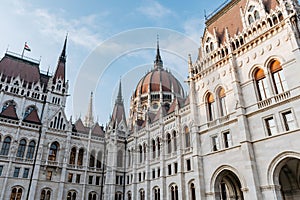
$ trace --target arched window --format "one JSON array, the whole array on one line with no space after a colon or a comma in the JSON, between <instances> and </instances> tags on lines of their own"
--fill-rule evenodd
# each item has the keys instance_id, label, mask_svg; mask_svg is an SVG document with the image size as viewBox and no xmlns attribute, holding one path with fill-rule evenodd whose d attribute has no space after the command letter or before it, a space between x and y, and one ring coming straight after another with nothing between
<instances>
[{"instance_id":1,"label":"arched window","mask_svg":"<svg viewBox=\"0 0 300 200\"><path fill-rule=\"evenodd\" d=\"M76 200L77 193L75 192L77 191L71 190L73 191L69 191L67 194L67 200Z\"/></svg>"},{"instance_id":2,"label":"arched window","mask_svg":"<svg viewBox=\"0 0 300 200\"><path fill-rule=\"evenodd\" d=\"M31 140L33 141L30 141L27 151L26 158L29 159L33 159L35 149L35 145L36 145L35 141Z\"/></svg>"},{"instance_id":3,"label":"arched window","mask_svg":"<svg viewBox=\"0 0 300 200\"><path fill-rule=\"evenodd\" d=\"M127 193L127 200L132 200L132 195L130 191Z\"/></svg>"},{"instance_id":4,"label":"arched window","mask_svg":"<svg viewBox=\"0 0 300 200\"><path fill-rule=\"evenodd\" d=\"M84 150L82 147L79 151L78 156L77 164L78 166L82 166L83 162Z\"/></svg>"},{"instance_id":5,"label":"arched window","mask_svg":"<svg viewBox=\"0 0 300 200\"><path fill-rule=\"evenodd\" d=\"M96 169L97 168L101 168L102 166L102 151L99 151L97 157Z\"/></svg>"},{"instance_id":6,"label":"arched window","mask_svg":"<svg viewBox=\"0 0 300 200\"><path fill-rule=\"evenodd\" d=\"M41 192L40 200L50 200L51 196L51 191L48 189L43 189Z\"/></svg>"},{"instance_id":7,"label":"arched window","mask_svg":"<svg viewBox=\"0 0 300 200\"><path fill-rule=\"evenodd\" d=\"M176 153L177 149L177 136L176 131L173 131L173 140L174 150Z\"/></svg>"},{"instance_id":8,"label":"arched window","mask_svg":"<svg viewBox=\"0 0 300 200\"><path fill-rule=\"evenodd\" d=\"M253 17L251 16L253 15L249 15L248 18L248 22L250 26L254 21Z\"/></svg>"},{"instance_id":9,"label":"arched window","mask_svg":"<svg viewBox=\"0 0 300 200\"><path fill-rule=\"evenodd\" d=\"M95 192L90 192L88 196L88 200L97 200L97 193Z\"/></svg>"},{"instance_id":10,"label":"arched window","mask_svg":"<svg viewBox=\"0 0 300 200\"><path fill-rule=\"evenodd\" d=\"M276 60L273 60L270 65L270 69L272 77L272 79L274 86L275 94L279 94L284 92L288 90L286 81L285 77L283 73L282 67L280 62Z\"/></svg>"},{"instance_id":11,"label":"arched window","mask_svg":"<svg viewBox=\"0 0 300 200\"><path fill-rule=\"evenodd\" d=\"M155 159L156 155L156 144L154 139L152 139L152 158Z\"/></svg>"},{"instance_id":12,"label":"arched window","mask_svg":"<svg viewBox=\"0 0 300 200\"><path fill-rule=\"evenodd\" d=\"M255 11L254 12L254 16L255 20L259 20L260 18L259 12L257 10Z\"/></svg>"},{"instance_id":13,"label":"arched window","mask_svg":"<svg viewBox=\"0 0 300 200\"><path fill-rule=\"evenodd\" d=\"M116 192L115 195L115 200L122 200L122 193L120 192Z\"/></svg>"},{"instance_id":14,"label":"arched window","mask_svg":"<svg viewBox=\"0 0 300 200\"><path fill-rule=\"evenodd\" d=\"M255 77L256 85L258 93L258 99L261 100L259 101L264 100L270 97L269 90L266 78L263 70L261 69L257 69L254 76Z\"/></svg>"},{"instance_id":15,"label":"arched window","mask_svg":"<svg viewBox=\"0 0 300 200\"><path fill-rule=\"evenodd\" d=\"M144 161L146 161L147 155L147 147L146 143L143 144L144 156Z\"/></svg>"},{"instance_id":16,"label":"arched window","mask_svg":"<svg viewBox=\"0 0 300 200\"><path fill-rule=\"evenodd\" d=\"M208 121L213 121L214 119L214 103L215 101L213 95L210 93L209 93L206 98L207 104L207 113Z\"/></svg>"},{"instance_id":17,"label":"arched window","mask_svg":"<svg viewBox=\"0 0 300 200\"><path fill-rule=\"evenodd\" d=\"M142 160L143 156L143 150L142 145L139 145L139 160L141 164L143 160L143 158Z\"/></svg>"},{"instance_id":18,"label":"arched window","mask_svg":"<svg viewBox=\"0 0 300 200\"><path fill-rule=\"evenodd\" d=\"M11 200L21 200L22 198L23 189L19 187L14 187L11 192L10 199Z\"/></svg>"},{"instance_id":19,"label":"arched window","mask_svg":"<svg viewBox=\"0 0 300 200\"><path fill-rule=\"evenodd\" d=\"M95 150L92 150L90 155L89 166L90 167L95 167Z\"/></svg>"},{"instance_id":20,"label":"arched window","mask_svg":"<svg viewBox=\"0 0 300 200\"><path fill-rule=\"evenodd\" d=\"M122 150L118 150L117 159L117 167L122 167L123 165L123 151Z\"/></svg>"},{"instance_id":21,"label":"arched window","mask_svg":"<svg viewBox=\"0 0 300 200\"><path fill-rule=\"evenodd\" d=\"M71 150L70 155L69 162L70 163L68 164L75 165L76 153L77 150L76 147L73 147Z\"/></svg>"},{"instance_id":22,"label":"arched window","mask_svg":"<svg viewBox=\"0 0 300 200\"><path fill-rule=\"evenodd\" d=\"M172 185L171 188L171 200L178 200L179 199L178 196L178 186L176 185Z\"/></svg>"},{"instance_id":23,"label":"arched window","mask_svg":"<svg viewBox=\"0 0 300 200\"><path fill-rule=\"evenodd\" d=\"M48 160L52 161L56 161L57 157L57 156L59 145L57 142L53 142L50 147L48 158Z\"/></svg>"},{"instance_id":24,"label":"arched window","mask_svg":"<svg viewBox=\"0 0 300 200\"><path fill-rule=\"evenodd\" d=\"M28 117L28 116L32 111L37 110L35 106L28 106L25 111L24 115L24 119Z\"/></svg>"},{"instance_id":25,"label":"arched window","mask_svg":"<svg viewBox=\"0 0 300 200\"><path fill-rule=\"evenodd\" d=\"M9 106L13 106L14 110L16 110L16 103L12 100L10 100L8 101L3 104L2 111L6 110Z\"/></svg>"},{"instance_id":26,"label":"arched window","mask_svg":"<svg viewBox=\"0 0 300 200\"><path fill-rule=\"evenodd\" d=\"M156 187L153 189L154 193L154 200L160 200L160 188Z\"/></svg>"},{"instance_id":27,"label":"arched window","mask_svg":"<svg viewBox=\"0 0 300 200\"><path fill-rule=\"evenodd\" d=\"M10 147L11 141L11 137L7 136L4 140L2 146L0 154L3 155L8 155Z\"/></svg>"},{"instance_id":28,"label":"arched window","mask_svg":"<svg viewBox=\"0 0 300 200\"><path fill-rule=\"evenodd\" d=\"M191 183L190 186L191 200L196 200L196 194L195 187L194 183Z\"/></svg>"},{"instance_id":29,"label":"arched window","mask_svg":"<svg viewBox=\"0 0 300 200\"><path fill-rule=\"evenodd\" d=\"M222 117L226 115L226 107L225 98L226 96L224 88L220 88L218 92L219 104L219 109L221 118Z\"/></svg>"},{"instance_id":30,"label":"arched window","mask_svg":"<svg viewBox=\"0 0 300 200\"><path fill-rule=\"evenodd\" d=\"M20 141L18 149L17 154L16 156L20 158L23 158L25 153L26 146L26 142L27 143L25 139L24 139L20 140Z\"/></svg>"},{"instance_id":31,"label":"arched window","mask_svg":"<svg viewBox=\"0 0 300 200\"><path fill-rule=\"evenodd\" d=\"M131 164L131 150L128 150L128 165L130 168Z\"/></svg>"},{"instance_id":32,"label":"arched window","mask_svg":"<svg viewBox=\"0 0 300 200\"><path fill-rule=\"evenodd\" d=\"M190 141L190 135L189 128L187 127L184 128L185 140L185 147L188 148L191 146Z\"/></svg>"},{"instance_id":33,"label":"arched window","mask_svg":"<svg viewBox=\"0 0 300 200\"><path fill-rule=\"evenodd\" d=\"M167 152L169 155L172 151L171 137L171 136L168 132L167 137Z\"/></svg>"},{"instance_id":34,"label":"arched window","mask_svg":"<svg viewBox=\"0 0 300 200\"><path fill-rule=\"evenodd\" d=\"M139 193L140 197L140 199L138 200L145 200L145 192L142 188Z\"/></svg>"},{"instance_id":35,"label":"arched window","mask_svg":"<svg viewBox=\"0 0 300 200\"><path fill-rule=\"evenodd\" d=\"M159 158L160 156L160 140L161 139L157 138L157 150L158 154L157 154Z\"/></svg>"}]
</instances>

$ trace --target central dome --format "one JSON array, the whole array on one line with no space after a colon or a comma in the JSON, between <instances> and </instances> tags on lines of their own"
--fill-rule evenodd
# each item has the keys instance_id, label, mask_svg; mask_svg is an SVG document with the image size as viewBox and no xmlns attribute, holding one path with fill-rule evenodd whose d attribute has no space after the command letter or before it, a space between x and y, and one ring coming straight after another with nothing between
<instances>
[{"instance_id":1,"label":"central dome","mask_svg":"<svg viewBox=\"0 0 300 200\"><path fill-rule=\"evenodd\" d=\"M132 96L131 100L130 109L130 116L132 124L134 124L136 120L144 121L146 119L145 115L150 112L151 113L156 114L161 106L164 106L167 110L176 97L184 98L184 91L182 86L172 73L163 68L163 62L161 58L159 48L159 44L157 44L157 49L156 58L154 62L154 68L144 76L140 80L137 85L136 89Z\"/></svg>"},{"instance_id":2,"label":"central dome","mask_svg":"<svg viewBox=\"0 0 300 200\"><path fill-rule=\"evenodd\" d=\"M154 69L147 73L139 82L136 88L135 93L135 97L139 96L139 95L143 96L145 94L151 93L155 93L164 92L162 93L169 92L173 94L173 95L183 97L184 93L183 89L180 83L174 76L174 75L162 68L154 68Z\"/></svg>"}]
</instances>

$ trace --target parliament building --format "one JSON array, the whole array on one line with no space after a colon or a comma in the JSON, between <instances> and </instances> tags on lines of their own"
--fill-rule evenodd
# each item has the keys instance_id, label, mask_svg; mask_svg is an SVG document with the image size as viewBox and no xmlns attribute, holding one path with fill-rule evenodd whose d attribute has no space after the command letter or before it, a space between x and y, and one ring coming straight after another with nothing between
<instances>
[{"instance_id":1,"label":"parliament building","mask_svg":"<svg viewBox=\"0 0 300 200\"><path fill-rule=\"evenodd\" d=\"M188 62L186 66L188 91L184 91L182 84L170 71L164 68L163 57L157 44L156 57L151 71L141 77L130 99L130 107L127 114L123 102L121 81L110 119L104 127L93 119L93 94L85 99L90 99L86 117L75 120L65 115L66 100L69 95L69 85L66 72L66 38L54 74L42 73L38 61L23 57L7 51L0 62L0 200L158 200L300 200L300 134L300 103L300 16L300 7L297 0L232 0L217 11L206 17L205 28L199 47L198 55L188 56Z\"/></svg>"}]
</instances>

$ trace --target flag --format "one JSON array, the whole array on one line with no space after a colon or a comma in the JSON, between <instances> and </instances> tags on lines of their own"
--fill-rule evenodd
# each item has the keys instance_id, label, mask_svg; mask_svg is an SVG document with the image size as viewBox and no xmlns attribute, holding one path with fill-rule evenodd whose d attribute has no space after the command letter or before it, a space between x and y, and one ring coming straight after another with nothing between
<instances>
[{"instance_id":1,"label":"flag","mask_svg":"<svg viewBox=\"0 0 300 200\"><path fill-rule=\"evenodd\" d=\"M25 43L24 49L28 51L31 51L30 47L26 44L28 43Z\"/></svg>"}]
</instances>

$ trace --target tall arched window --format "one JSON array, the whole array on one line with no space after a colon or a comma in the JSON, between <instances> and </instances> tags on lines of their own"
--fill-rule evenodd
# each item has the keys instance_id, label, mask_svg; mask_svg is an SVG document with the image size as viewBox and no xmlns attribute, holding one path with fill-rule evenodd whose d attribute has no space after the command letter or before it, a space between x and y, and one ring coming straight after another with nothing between
<instances>
[{"instance_id":1,"label":"tall arched window","mask_svg":"<svg viewBox=\"0 0 300 200\"><path fill-rule=\"evenodd\" d=\"M48 189L43 189L41 193L40 200L50 200L51 196L51 191Z\"/></svg>"},{"instance_id":2,"label":"tall arched window","mask_svg":"<svg viewBox=\"0 0 300 200\"><path fill-rule=\"evenodd\" d=\"M73 191L69 191L67 194L67 200L76 200L76 195L77 197L76 191L72 190Z\"/></svg>"},{"instance_id":3,"label":"tall arched window","mask_svg":"<svg viewBox=\"0 0 300 200\"><path fill-rule=\"evenodd\" d=\"M144 161L146 161L147 155L147 147L146 143L143 144L144 156Z\"/></svg>"},{"instance_id":4,"label":"tall arched window","mask_svg":"<svg viewBox=\"0 0 300 200\"><path fill-rule=\"evenodd\" d=\"M123 151L122 150L118 150L117 159L117 167L122 167L123 165Z\"/></svg>"},{"instance_id":5,"label":"tall arched window","mask_svg":"<svg viewBox=\"0 0 300 200\"><path fill-rule=\"evenodd\" d=\"M130 191L127 193L127 200L132 200L132 195Z\"/></svg>"},{"instance_id":6,"label":"tall arched window","mask_svg":"<svg viewBox=\"0 0 300 200\"><path fill-rule=\"evenodd\" d=\"M189 129L187 126L184 128L185 142L185 147L188 148L191 146L190 141L190 134Z\"/></svg>"},{"instance_id":7,"label":"tall arched window","mask_svg":"<svg viewBox=\"0 0 300 200\"><path fill-rule=\"evenodd\" d=\"M7 136L4 140L2 146L0 154L3 155L8 155L10 147L11 141L11 137Z\"/></svg>"},{"instance_id":8,"label":"tall arched window","mask_svg":"<svg viewBox=\"0 0 300 200\"><path fill-rule=\"evenodd\" d=\"M31 140L33 141L30 141L27 151L26 158L29 159L33 159L35 149L35 145L36 145L35 141Z\"/></svg>"},{"instance_id":9,"label":"tall arched window","mask_svg":"<svg viewBox=\"0 0 300 200\"><path fill-rule=\"evenodd\" d=\"M131 158L131 150L128 150L128 167L132 166L131 165L131 161L132 163Z\"/></svg>"},{"instance_id":10,"label":"tall arched window","mask_svg":"<svg viewBox=\"0 0 300 200\"><path fill-rule=\"evenodd\" d=\"M156 144L154 139L152 139L152 158L155 159L156 155Z\"/></svg>"},{"instance_id":11,"label":"tall arched window","mask_svg":"<svg viewBox=\"0 0 300 200\"><path fill-rule=\"evenodd\" d=\"M249 14L248 19L248 23L251 24L255 21L254 20L251 14L250 16Z\"/></svg>"},{"instance_id":12,"label":"tall arched window","mask_svg":"<svg viewBox=\"0 0 300 200\"><path fill-rule=\"evenodd\" d=\"M171 137L171 136L168 132L167 137L167 153L169 153L169 155L172 151Z\"/></svg>"},{"instance_id":13,"label":"tall arched window","mask_svg":"<svg viewBox=\"0 0 300 200\"><path fill-rule=\"evenodd\" d=\"M213 95L210 93L209 92L206 98L207 104L207 113L208 121L213 121L214 119L214 103L215 101Z\"/></svg>"},{"instance_id":14,"label":"tall arched window","mask_svg":"<svg viewBox=\"0 0 300 200\"><path fill-rule=\"evenodd\" d=\"M273 60L270 64L270 69L272 77L272 79L274 86L275 94L279 94L284 92L288 90L286 81L285 77L283 73L282 67L280 62L276 60Z\"/></svg>"},{"instance_id":15,"label":"tall arched window","mask_svg":"<svg viewBox=\"0 0 300 200\"><path fill-rule=\"evenodd\" d=\"M178 196L178 186L176 185L172 185L170 189L171 189L171 200L178 200L179 199Z\"/></svg>"},{"instance_id":16,"label":"tall arched window","mask_svg":"<svg viewBox=\"0 0 300 200\"><path fill-rule=\"evenodd\" d=\"M259 12L256 10L254 12L254 16L255 20L259 20L260 18Z\"/></svg>"},{"instance_id":17,"label":"tall arched window","mask_svg":"<svg viewBox=\"0 0 300 200\"><path fill-rule=\"evenodd\" d=\"M154 193L154 200L160 200L160 188L156 187L153 189Z\"/></svg>"},{"instance_id":18,"label":"tall arched window","mask_svg":"<svg viewBox=\"0 0 300 200\"><path fill-rule=\"evenodd\" d=\"M102 151L99 151L97 157L96 169L97 168L101 168L102 166Z\"/></svg>"},{"instance_id":19,"label":"tall arched window","mask_svg":"<svg viewBox=\"0 0 300 200\"><path fill-rule=\"evenodd\" d=\"M191 200L196 200L196 194L195 187L194 183L191 183L190 186L190 188Z\"/></svg>"},{"instance_id":20,"label":"tall arched window","mask_svg":"<svg viewBox=\"0 0 300 200\"><path fill-rule=\"evenodd\" d=\"M225 98L226 96L224 88L220 88L218 92L219 108L221 118L222 117L226 115L226 107Z\"/></svg>"},{"instance_id":21,"label":"tall arched window","mask_svg":"<svg viewBox=\"0 0 300 200\"><path fill-rule=\"evenodd\" d=\"M70 161L69 159L69 164L74 165L75 165L76 153L77 150L76 147L73 147L71 150L70 155L70 159L69 157Z\"/></svg>"},{"instance_id":22,"label":"tall arched window","mask_svg":"<svg viewBox=\"0 0 300 200\"><path fill-rule=\"evenodd\" d=\"M88 200L97 200L97 193L95 192L90 192L88 196Z\"/></svg>"},{"instance_id":23,"label":"tall arched window","mask_svg":"<svg viewBox=\"0 0 300 200\"><path fill-rule=\"evenodd\" d=\"M270 97L269 89L268 86L266 78L263 70L261 69L257 69L254 76L255 77L256 85L258 93L258 97L259 101L264 100Z\"/></svg>"},{"instance_id":24,"label":"tall arched window","mask_svg":"<svg viewBox=\"0 0 300 200\"><path fill-rule=\"evenodd\" d=\"M26 146L26 142L27 143L25 139L24 139L20 140L20 141L18 149L17 154L16 156L20 158L23 158L25 153Z\"/></svg>"},{"instance_id":25,"label":"tall arched window","mask_svg":"<svg viewBox=\"0 0 300 200\"><path fill-rule=\"evenodd\" d=\"M83 162L84 150L82 147L79 151L78 156L77 164L78 166L82 166Z\"/></svg>"},{"instance_id":26,"label":"tall arched window","mask_svg":"<svg viewBox=\"0 0 300 200\"><path fill-rule=\"evenodd\" d=\"M158 157L160 157L160 152L161 154L160 149L160 138L157 138L157 149L158 155L157 153Z\"/></svg>"},{"instance_id":27,"label":"tall arched window","mask_svg":"<svg viewBox=\"0 0 300 200\"><path fill-rule=\"evenodd\" d=\"M90 154L89 167L95 167L95 150L92 150Z\"/></svg>"},{"instance_id":28,"label":"tall arched window","mask_svg":"<svg viewBox=\"0 0 300 200\"><path fill-rule=\"evenodd\" d=\"M115 195L115 200L122 200L122 193L120 192L116 192Z\"/></svg>"},{"instance_id":29,"label":"tall arched window","mask_svg":"<svg viewBox=\"0 0 300 200\"><path fill-rule=\"evenodd\" d=\"M145 192L142 188L139 193L140 195L140 200L145 200Z\"/></svg>"},{"instance_id":30,"label":"tall arched window","mask_svg":"<svg viewBox=\"0 0 300 200\"><path fill-rule=\"evenodd\" d=\"M139 160L141 164L143 160L143 149L142 145L139 145Z\"/></svg>"},{"instance_id":31,"label":"tall arched window","mask_svg":"<svg viewBox=\"0 0 300 200\"><path fill-rule=\"evenodd\" d=\"M177 149L177 136L176 131L173 131L173 142L174 150L176 153Z\"/></svg>"},{"instance_id":32,"label":"tall arched window","mask_svg":"<svg viewBox=\"0 0 300 200\"><path fill-rule=\"evenodd\" d=\"M12 189L10 197L10 200L21 200L22 198L23 189L19 187L16 187Z\"/></svg>"},{"instance_id":33,"label":"tall arched window","mask_svg":"<svg viewBox=\"0 0 300 200\"><path fill-rule=\"evenodd\" d=\"M57 157L57 156L59 145L57 142L53 142L50 147L48 158L48 160L52 161L56 161Z\"/></svg>"}]
</instances>

